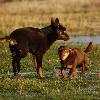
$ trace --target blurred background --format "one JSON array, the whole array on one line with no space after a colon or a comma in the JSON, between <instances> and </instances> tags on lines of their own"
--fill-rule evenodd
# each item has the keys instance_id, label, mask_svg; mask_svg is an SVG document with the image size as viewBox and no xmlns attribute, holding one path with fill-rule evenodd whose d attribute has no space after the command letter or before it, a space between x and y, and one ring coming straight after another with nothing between
<instances>
[{"instance_id":1,"label":"blurred background","mask_svg":"<svg viewBox=\"0 0 100 100\"><path fill-rule=\"evenodd\" d=\"M70 34L71 35L100 35L100 0L0 0L0 35L10 34L11 32L17 28L24 27L29 27L29 26L42 28L50 24L50 21L51 17L57 17L61 20L60 21L61 24L66 26L67 30Z\"/></svg>"}]
</instances>

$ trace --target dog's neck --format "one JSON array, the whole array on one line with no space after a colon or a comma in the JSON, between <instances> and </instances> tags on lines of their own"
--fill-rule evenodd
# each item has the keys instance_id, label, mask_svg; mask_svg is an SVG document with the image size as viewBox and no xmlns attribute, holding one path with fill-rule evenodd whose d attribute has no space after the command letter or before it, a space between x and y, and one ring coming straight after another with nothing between
<instances>
[{"instance_id":1,"label":"dog's neck","mask_svg":"<svg viewBox=\"0 0 100 100\"><path fill-rule=\"evenodd\" d=\"M40 32L41 30L43 34L44 33L47 37L47 35L52 33L52 29L51 25L48 26L40 29Z\"/></svg>"},{"instance_id":2,"label":"dog's neck","mask_svg":"<svg viewBox=\"0 0 100 100\"><path fill-rule=\"evenodd\" d=\"M75 51L71 48L69 48L69 55L65 60L66 63L68 63L72 62L75 58L77 56Z\"/></svg>"},{"instance_id":3,"label":"dog's neck","mask_svg":"<svg viewBox=\"0 0 100 100\"><path fill-rule=\"evenodd\" d=\"M51 25L49 26L48 26L44 28L41 29L41 30L46 36L50 47L58 38L58 35L55 28L54 30Z\"/></svg>"},{"instance_id":4,"label":"dog's neck","mask_svg":"<svg viewBox=\"0 0 100 100\"><path fill-rule=\"evenodd\" d=\"M73 53L73 49L69 48L68 47L69 52L65 54L64 58L63 56L63 61L65 61L71 58L73 56L71 56Z\"/></svg>"},{"instance_id":5,"label":"dog's neck","mask_svg":"<svg viewBox=\"0 0 100 100\"><path fill-rule=\"evenodd\" d=\"M63 55L62 60L65 61L68 57L70 53L68 53L70 52L66 53Z\"/></svg>"}]
</instances>

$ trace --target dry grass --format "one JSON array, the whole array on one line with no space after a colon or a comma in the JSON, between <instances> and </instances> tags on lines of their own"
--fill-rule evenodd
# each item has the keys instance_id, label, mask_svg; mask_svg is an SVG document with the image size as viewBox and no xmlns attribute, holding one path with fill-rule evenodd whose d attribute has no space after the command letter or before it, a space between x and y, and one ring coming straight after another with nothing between
<instances>
[{"instance_id":1,"label":"dry grass","mask_svg":"<svg viewBox=\"0 0 100 100\"><path fill-rule=\"evenodd\" d=\"M60 18L62 24L66 26L71 35L91 35L95 35L100 34L100 0L29 0L24 0L18 1L14 0L11 2L1 3L0 6L0 29L1 33L6 34L8 34L15 29L21 27L29 26L40 27L47 26L45 25L49 24L51 16L52 17L56 17Z\"/></svg>"}]
</instances>

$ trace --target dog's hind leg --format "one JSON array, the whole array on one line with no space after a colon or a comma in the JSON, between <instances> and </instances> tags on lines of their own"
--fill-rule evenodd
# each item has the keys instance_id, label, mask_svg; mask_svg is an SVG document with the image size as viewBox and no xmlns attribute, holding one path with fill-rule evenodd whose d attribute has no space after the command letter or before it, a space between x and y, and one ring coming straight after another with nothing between
<instances>
[{"instance_id":1,"label":"dog's hind leg","mask_svg":"<svg viewBox=\"0 0 100 100\"><path fill-rule=\"evenodd\" d=\"M17 76L20 71L20 66L21 68L20 63L20 61L22 57L21 53L22 54L21 52L20 54L20 51L18 47L18 45L9 45L12 55L12 63L14 76ZM25 54L24 53L24 55L25 55Z\"/></svg>"},{"instance_id":2,"label":"dog's hind leg","mask_svg":"<svg viewBox=\"0 0 100 100\"><path fill-rule=\"evenodd\" d=\"M29 52L28 42L26 41L20 41L22 42L18 43L18 51L21 58L22 58L26 57L28 52Z\"/></svg>"},{"instance_id":3,"label":"dog's hind leg","mask_svg":"<svg viewBox=\"0 0 100 100\"><path fill-rule=\"evenodd\" d=\"M70 70L68 78L71 79L73 79L71 78L77 75L77 71L75 66L73 66Z\"/></svg>"},{"instance_id":4,"label":"dog's hind leg","mask_svg":"<svg viewBox=\"0 0 100 100\"><path fill-rule=\"evenodd\" d=\"M12 54L12 63L14 76L18 76L17 75L20 71L20 59L21 59L19 55L19 51L18 50L17 45L11 45L10 43L9 48L10 46L10 50Z\"/></svg>"},{"instance_id":5,"label":"dog's hind leg","mask_svg":"<svg viewBox=\"0 0 100 100\"><path fill-rule=\"evenodd\" d=\"M20 71L20 62L21 58L17 55L15 56L13 56L12 59L12 63L14 76L17 76Z\"/></svg>"},{"instance_id":6,"label":"dog's hind leg","mask_svg":"<svg viewBox=\"0 0 100 100\"><path fill-rule=\"evenodd\" d=\"M82 65L82 74L83 74L88 70L88 66L86 62L85 61Z\"/></svg>"}]
</instances>

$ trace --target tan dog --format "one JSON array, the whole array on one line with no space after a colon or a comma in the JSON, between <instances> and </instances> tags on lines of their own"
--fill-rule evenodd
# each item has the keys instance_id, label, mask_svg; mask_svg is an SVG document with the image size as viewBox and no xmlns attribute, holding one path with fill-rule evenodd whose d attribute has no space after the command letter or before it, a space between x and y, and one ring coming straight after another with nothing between
<instances>
[{"instance_id":1,"label":"tan dog","mask_svg":"<svg viewBox=\"0 0 100 100\"><path fill-rule=\"evenodd\" d=\"M82 73L84 73L88 68L88 64L87 57L88 59L87 54L88 52L92 51L93 47L92 42L90 42L85 51L83 51L77 48L69 48L66 46L61 46L58 48L58 52L60 60L61 66L61 74L63 78L65 74L64 68L65 69L66 68L70 69L69 76L69 78L71 78L75 76L76 76L77 72L76 73L76 68L79 67L79 68L82 67Z\"/></svg>"}]
</instances>

